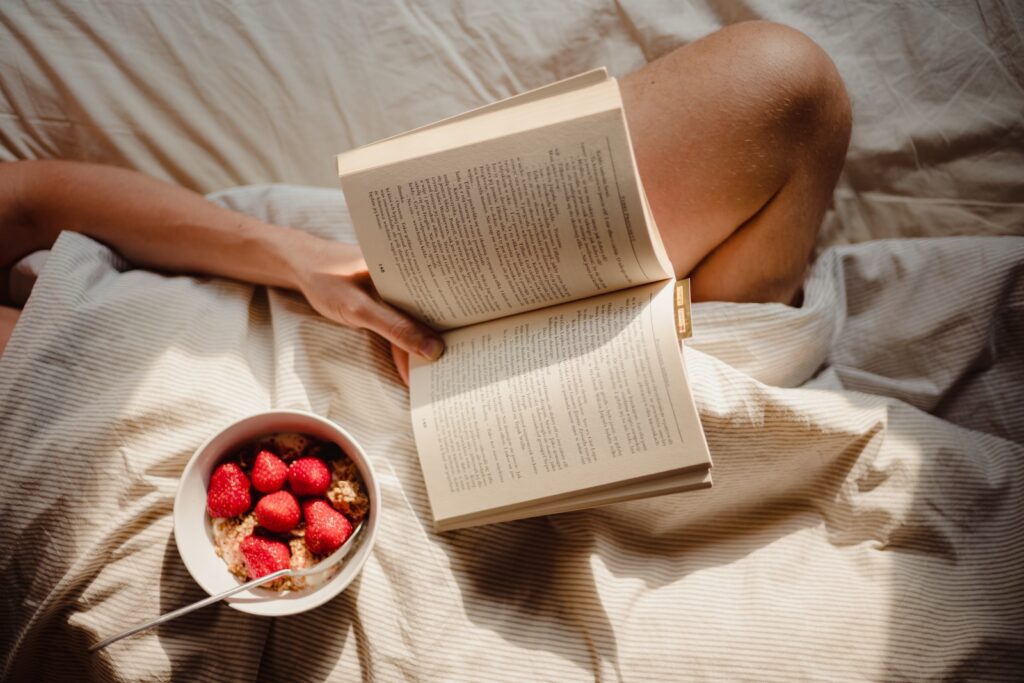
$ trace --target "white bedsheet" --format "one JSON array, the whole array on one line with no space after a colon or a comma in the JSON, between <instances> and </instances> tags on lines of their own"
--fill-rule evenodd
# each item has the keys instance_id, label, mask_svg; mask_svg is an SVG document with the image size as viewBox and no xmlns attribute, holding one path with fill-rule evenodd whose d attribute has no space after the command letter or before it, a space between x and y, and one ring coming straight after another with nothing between
<instances>
[{"instance_id":1,"label":"white bedsheet","mask_svg":"<svg viewBox=\"0 0 1024 683\"><path fill-rule=\"evenodd\" d=\"M244 184L276 182L337 187L331 159L338 152L603 64L618 77L727 23L759 17L793 25L819 42L833 57L851 92L855 122L849 157L836 196L836 213L822 233L822 245L896 236L1024 233L1024 9L1013 1L939 2L752 0L746 2L631 0L488 2L330 2L311 0L280 2L165 0L158 2L83 2L79 0L8 0L0 5L0 160L59 157L121 164L207 192Z\"/></svg>"},{"instance_id":2,"label":"white bedsheet","mask_svg":"<svg viewBox=\"0 0 1024 683\"><path fill-rule=\"evenodd\" d=\"M1024 237L987 237L881 241L827 251L808 279L804 306L699 303L686 360L715 464L715 486L710 490L435 536L413 445L407 400L381 340L327 323L295 295L219 280L167 277L130 269L104 246L67 232L59 239L0 366L0 586L0 677L15 680L356 680L756 680L1010 679L1024 669L1024 496ZM239 416L272 407L304 408L326 415L355 432L381 474L386 513L377 545L359 580L338 598L311 613L274 620L245 615L221 604L89 656L85 647L133 623L203 597L179 560L173 541L170 512L178 476L189 455L212 431ZM339 191L262 187L223 194L225 204L342 239L352 236Z\"/></svg>"},{"instance_id":3,"label":"white bedsheet","mask_svg":"<svg viewBox=\"0 0 1024 683\"><path fill-rule=\"evenodd\" d=\"M427 506L408 423L407 400L380 341L319 320L297 296L220 281L168 278L130 270L106 249L77 235L64 235L0 365L0 680L317 680L376 676L380 680L1008 679L1024 668L1024 291L1020 237L877 242L825 252L811 276L805 306L697 305L697 336L685 353L717 468L712 491L436 536L427 531ZM331 158L346 149L602 64L619 76L726 23L759 17L803 29L832 55L851 92L855 120L850 152L820 243L823 247L874 238L1024 233L1024 51L1022 5L1005 0L969 3L623 0L422 3L397 0L370 3L202 1L110 2L8 0L0 4L0 159L67 158L125 165L203 191L268 181L336 187ZM387 526L360 580L330 604L306 615L271 621L216 607L89 657L85 646L133 622L203 597L176 555L169 514L178 475L191 452L212 430L241 415L274 406L312 409L354 429L384 474ZM352 238L338 192L262 186L221 195L227 204L326 235ZM296 644L309 653L295 670Z\"/></svg>"}]
</instances>

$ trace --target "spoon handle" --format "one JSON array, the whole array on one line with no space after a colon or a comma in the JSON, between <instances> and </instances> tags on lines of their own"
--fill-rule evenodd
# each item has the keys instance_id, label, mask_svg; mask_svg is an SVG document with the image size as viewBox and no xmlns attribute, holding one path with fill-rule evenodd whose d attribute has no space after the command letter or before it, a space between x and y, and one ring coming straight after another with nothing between
<instances>
[{"instance_id":1,"label":"spoon handle","mask_svg":"<svg viewBox=\"0 0 1024 683\"><path fill-rule=\"evenodd\" d=\"M282 577L301 577L323 572L342 560L354 546L354 542L364 528L365 520L361 520L343 544L329 556L315 566L299 570L285 568L231 588L160 616L112 636L89 647L89 652L94 652L122 639L139 632L172 620L241 592L267 583Z\"/></svg>"},{"instance_id":2,"label":"spoon handle","mask_svg":"<svg viewBox=\"0 0 1024 683\"><path fill-rule=\"evenodd\" d=\"M97 643L89 647L89 651L93 652L102 649L115 642L139 632L172 620L191 612L220 601L235 594L266 583L290 573L290 569L282 569L254 580L233 587L229 589L162 615L154 619L144 622Z\"/></svg>"}]
</instances>

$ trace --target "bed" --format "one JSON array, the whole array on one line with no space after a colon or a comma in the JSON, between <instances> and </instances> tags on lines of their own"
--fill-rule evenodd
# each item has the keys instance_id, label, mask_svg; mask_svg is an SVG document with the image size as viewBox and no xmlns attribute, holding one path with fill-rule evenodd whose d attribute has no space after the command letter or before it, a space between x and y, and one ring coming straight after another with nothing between
<instances>
[{"instance_id":1,"label":"bed","mask_svg":"<svg viewBox=\"0 0 1024 683\"><path fill-rule=\"evenodd\" d=\"M163 276L135 270L102 245L66 232L53 248L0 365L1 678L15 680L381 680L1014 679L1024 670L1024 44L1024 10L1012 3L693 2L465 3L7 2L0 9L0 159L68 158L124 165L194 188L231 207L338 239L354 237L331 167L334 153L599 65L619 76L728 22L762 18L794 25L832 54L851 92L856 123L848 156L802 305L699 304L685 358L715 464L712 490L439 535L433 533L408 419L408 399L380 340L320 320L297 295L219 280ZM128 625L203 597L176 554L169 515L177 478L191 453L212 431L242 415L272 407L311 409L351 428L379 469L388 519L359 581L328 605L303 615L267 621L219 605L90 655L86 647Z\"/></svg>"}]
</instances>

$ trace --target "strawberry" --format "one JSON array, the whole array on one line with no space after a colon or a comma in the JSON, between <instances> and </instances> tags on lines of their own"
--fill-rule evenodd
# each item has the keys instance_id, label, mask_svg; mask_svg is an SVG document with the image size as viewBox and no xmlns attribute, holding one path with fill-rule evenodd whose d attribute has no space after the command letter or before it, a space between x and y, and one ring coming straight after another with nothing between
<instances>
[{"instance_id":1,"label":"strawberry","mask_svg":"<svg viewBox=\"0 0 1024 683\"><path fill-rule=\"evenodd\" d=\"M293 492L299 496L323 496L330 486L331 478L330 472L323 461L314 457L302 457L292 462L288 470L288 479Z\"/></svg>"},{"instance_id":2,"label":"strawberry","mask_svg":"<svg viewBox=\"0 0 1024 683\"><path fill-rule=\"evenodd\" d=\"M288 466L270 450L261 450L256 457L252 472L252 483L257 490L264 493L271 493L283 489L288 473Z\"/></svg>"},{"instance_id":3,"label":"strawberry","mask_svg":"<svg viewBox=\"0 0 1024 683\"><path fill-rule=\"evenodd\" d=\"M251 505L250 483L245 474L236 463L228 462L217 467L211 476L207 502L209 514L213 517L231 517L243 514L249 510Z\"/></svg>"},{"instance_id":4,"label":"strawberry","mask_svg":"<svg viewBox=\"0 0 1024 683\"><path fill-rule=\"evenodd\" d=\"M259 578L282 569L287 569L290 565L290 553L288 545L282 542L254 535L250 535L243 539L238 546L244 558L249 578L252 579Z\"/></svg>"},{"instance_id":5,"label":"strawberry","mask_svg":"<svg viewBox=\"0 0 1024 683\"><path fill-rule=\"evenodd\" d=\"M280 490L265 496L256 504L255 515L259 524L272 532L283 533L290 531L298 524L300 517L300 509L297 501L293 494L285 490Z\"/></svg>"},{"instance_id":6,"label":"strawberry","mask_svg":"<svg viewBox=\"0 0 1024 683\"><path fill-rule=\"evenodd\" d=\"M320 555L331 553L342 545L351 534L353 529L352 525L345 516L333 508L329 502L323 499L306 500L302 507L306 522L305 542L308 548L312 553Z\"/></svg>"}]
</instances>

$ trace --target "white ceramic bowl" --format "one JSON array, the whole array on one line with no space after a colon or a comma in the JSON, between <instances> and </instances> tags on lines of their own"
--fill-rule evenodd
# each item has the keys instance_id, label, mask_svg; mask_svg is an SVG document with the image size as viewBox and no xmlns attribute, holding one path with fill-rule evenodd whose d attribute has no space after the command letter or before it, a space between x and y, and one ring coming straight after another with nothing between
<instances>
[{"instance_id":1,"label":"white ceramic bowl","mask_svg":"<svg viewBox=\"0 0 1024 683\"><path fill-rule=\"evenodd\" d=\"M197 450L184 469L174 501L174 534L179 553L190 574L202 588L212 595L238 585L238 580L229 572L226 563L215 553L210 520L206 508L208 482L215 467L235 449L252 439L277 432L298 432L336 443L358 467L369 499L369 514L366 520L366 527L355 541L357 547L342 560L343 567L327 582L298 591L281 593L262 588L242 592L225 600L233 607L247 613L268 616L281 616L298 613L318 606L334 597L349 585L368 559L377 535L381 512L379 484L367 455L349 433L329 420L307 412L286 410L275 410L246 417L230 425L212 437Z\"/></svg>"}]
</instances>

